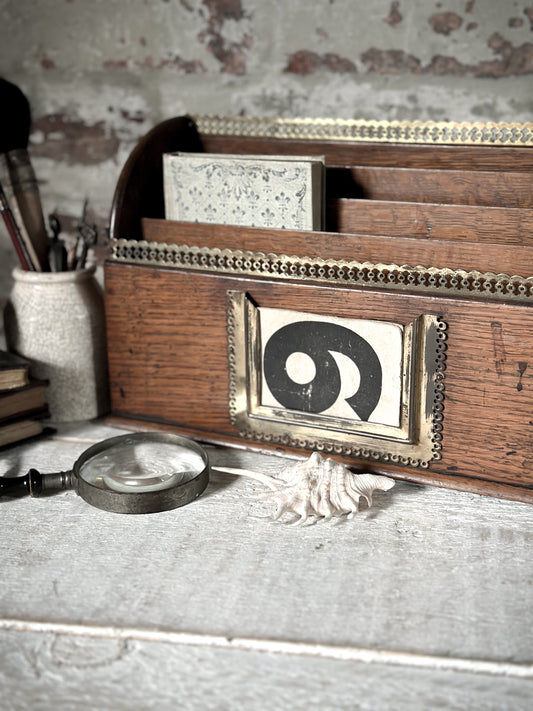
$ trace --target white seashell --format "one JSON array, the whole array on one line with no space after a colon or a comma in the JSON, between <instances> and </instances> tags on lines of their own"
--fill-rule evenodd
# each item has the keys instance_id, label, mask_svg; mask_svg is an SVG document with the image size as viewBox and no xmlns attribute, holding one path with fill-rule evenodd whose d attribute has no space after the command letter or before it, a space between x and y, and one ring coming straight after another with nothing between
<instances>
[{"instance_id":1,"label":"white seashell","mask_svg":"<svg viewBox=\"0 0 533 711\"><path fill-rule=\"evenodd\" d=\"M212 467L212 469L251 477L268 486L272 490L261 494L262 498L274 501L276 508L271 520L277 520L285 513L296 513L299 518L293 523L302 524L310 518L328 520L334 517L346 516L351 519L358 511L361 497L365 499L369 507L372 505L372 494L374 490L390 490L394 485L394 480L385 476L367 473L355 474L343 464L314 452L308 459L283 468L276 477L246 470Z\"/></svg>"}]
</instances>

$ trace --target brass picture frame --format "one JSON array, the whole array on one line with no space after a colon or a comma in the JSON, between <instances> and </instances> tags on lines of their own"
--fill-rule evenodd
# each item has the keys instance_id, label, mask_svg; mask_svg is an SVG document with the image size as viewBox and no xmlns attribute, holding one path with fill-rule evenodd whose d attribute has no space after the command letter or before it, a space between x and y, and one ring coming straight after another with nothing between
<instances>
[{"instance_id":1,"label":"brass picture frame","mask_svg":"<svg viewBox=\"0 0 533 711\"><path fill-rule=\"evenodd\" d=\"M433 461L440 458L442 435L446 324L434 315L423 314L402 328L401 371L399 401L399 419L398 426L287 408L282 405L265 404L263 397L263 348L259 318L260 309L245 291L228 291L228 347L230 380L229 417L244 438L340 454L425 468Z\"/></svg>"}]
</instances>

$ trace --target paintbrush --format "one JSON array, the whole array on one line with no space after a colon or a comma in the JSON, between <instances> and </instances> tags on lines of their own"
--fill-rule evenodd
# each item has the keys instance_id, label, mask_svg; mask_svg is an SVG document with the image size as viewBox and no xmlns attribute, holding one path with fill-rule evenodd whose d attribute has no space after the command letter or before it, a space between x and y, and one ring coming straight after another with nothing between
<instances>
[{"instance_id":1,"label":"paintbrush","mask_svg":"<svg viewBox=\"0 0 533 711\"><path fill-rule=\"evenodd\" d=\"M2 108L0 115L0 153L5 154L10 182L8 191L14 207L13 212L19 216L19 230L26 243L26 248L30 256L34 255L34 268L39 271L48 271L49 267L47 254L49 245L37 181L27 148L31 124L31 115L29 103L22 91L12 83L0 78L0 104Z\"/></svg>"},{"instance_id":2,"label":"paintbrush","mask_svg":"<svg viewBox=\"0 0 533 711\"><path fill-rule=\"evenodd\" d=\"M22 269L31 271L35 271L35 266L32 261L25 244L18 226L15 220L4 191L0 183L0 211L20 262Z\"/></svg>"},{"instance_id":3,"label":"paintbrush","mask_svg":"<svg viewBox=\"0 0 533 711\"><path fill-rule=\"evenodd\" d=\"M4 197L11 211L13 220L15 223L32 265L33 269L40 270L40 263L20 213L18 203L15 197L10 175L6 153L0 153L0 184L4 190Z\"/></svg>"}]
</instances>

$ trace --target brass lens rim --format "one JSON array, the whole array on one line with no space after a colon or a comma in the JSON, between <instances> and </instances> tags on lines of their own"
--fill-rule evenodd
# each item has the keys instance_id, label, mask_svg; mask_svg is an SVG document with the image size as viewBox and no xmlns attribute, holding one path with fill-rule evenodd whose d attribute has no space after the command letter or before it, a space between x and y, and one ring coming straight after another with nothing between
<instances>
[{"instance_id":1,"label":"brass lens rim","mask_svg":"<svg viewBox=\"0 0 533 711\"><path fill-rule=\"evenodd\" d=\"M172 433L156 432L142 432L116 436L97 443L83 452L73 466L73 485L78 494L90 505L111 512L132 514L155 513L181 507L193 501L203 493L209 481L209 461L207 453L201 445L187 438ZM85 480L81 474L81 469L85 463L100 453L117 446L123 445L127 441L134 443L160 443L174 446L194 452L200 456L204 464L203 469L195 476L171 488L157 491L131 492L120 492L98 487Z\"/></svg>"}]
</instances>

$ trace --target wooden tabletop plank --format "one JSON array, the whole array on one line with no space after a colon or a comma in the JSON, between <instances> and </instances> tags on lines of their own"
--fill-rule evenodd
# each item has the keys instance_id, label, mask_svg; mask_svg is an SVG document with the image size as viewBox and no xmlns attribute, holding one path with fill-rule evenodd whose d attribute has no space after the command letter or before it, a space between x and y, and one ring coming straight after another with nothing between
<instances>
[{"instance_id":1,"label":"wooden tabletop plank","mask_svg":"<svg viewBox=\"0 0 533 711\"><path fill-rule=\"evenodd\" d=\"M268 512L268 503L253 497L264 488L250 480L216 473L205 494L193 504L174 511L144 516L127 516L95 510L71 491L40 499L3 500L0 527L3 543L1 557L0 618L168 630L175 632L357 648L497 662L531 663L531 515L530 505L400 483L389 493L376 496L375 506L351 520L296 528L256 518ZM70 440L43 440L12 449L2 461L2 474L25 472L30 465L46 471L68 467L88 443ZM212 463L277 472L283 460L239 450L209 449Z\"/></svg>"},{"instance_id":2,"label":"wooden tabletop plank","mask_svg":"<svg viewBox=\"0 0 533 711\"><path fill-rule=\"evenodd\" d=\"M501 711L529 711L531 680L506 676L452 671L446 668L432 668L414 666L392 665L385 661L368 663L361 661L243 649L230 639L224 646L174 641L168 634L168 641L151 641L148 637L121 637L126 630L110 629L105 637L55 631L43 625L40 633L31 627L21 632L0 629L2 708L6 711L47 711L51 709L125 711L151 708L160 711L173 711L177 708L187 711L263 711L270 708L285 711L353 711L357 709L393 709L399 711L434 709Z\"/></svg>"}]
</instances>

